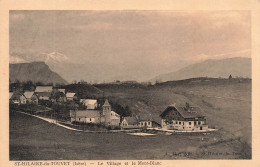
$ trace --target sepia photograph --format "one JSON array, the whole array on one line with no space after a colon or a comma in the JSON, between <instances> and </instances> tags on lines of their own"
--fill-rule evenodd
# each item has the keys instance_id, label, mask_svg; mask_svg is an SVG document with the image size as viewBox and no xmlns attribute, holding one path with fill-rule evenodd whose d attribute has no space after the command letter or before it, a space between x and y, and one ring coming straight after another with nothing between
<instances>
[{"instance_id":1,"label":"sepia photograph","mask_svg":"<svg viewBox=\"0 0 260 167\"><path fill-rule=\"evenodd\" d=\"M251 14L250 10L87 10L9 10L9 157L9 161L64 160L233 160L252 160L252 101Z\"/></svg>"}]
</instances>

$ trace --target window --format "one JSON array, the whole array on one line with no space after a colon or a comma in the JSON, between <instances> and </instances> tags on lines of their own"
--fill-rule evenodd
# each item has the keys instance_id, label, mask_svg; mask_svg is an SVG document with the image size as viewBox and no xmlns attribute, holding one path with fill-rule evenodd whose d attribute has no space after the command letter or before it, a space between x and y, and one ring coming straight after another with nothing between
<instances>
[{"instance_id":1,"label":"window","mask_svg":"<svg viewBox=\"0 0 260 167\"><path fill-rule=\"evenodd\" d=\"M196 123L198 122L194 121L194 125L196 125Z\"/></svg>"},{"instance_id":2,"label":"window","mask_svg":"<svg viewBox=\"0 0 260 167\"><path fill-rule=\"evenodd\" d=\"M202 124L200 123L202 122L198 121L198 125Z\"/></svg>"},{"instance_id":3,"label":"window","mask_svg":"<svg viewBox=\"0 0 260 167\"><path fill-rule=\"evenodd\" d=\"M184 126L184 121L183 124Z\"/></svg>"},{"instance_id":4,"label":"window","mask_svg":"<svg viewBox=\"0 0 260 167\"><path fill-rule=\"evenodd\" d=\"M191 125L191 122L189 122L189 125Z\"/></svg>"},{"instance_id":5,"label":"window","mask_svg":"<svg viewBox=\"0 0 260 167\"><path fill-rule=\"evenodd\" d=\"M90 121L91 123L91 119L90 117Z\"/></svg>"},{"instance_id":6,"label":"window","mask_svg":"<svg viewBox=\"0 0 260 167\"><path fill-rule=\"evenodd\" d=\"M179 122L179 125L181 125L181 122Z\"/></svg>"}]
</instances>

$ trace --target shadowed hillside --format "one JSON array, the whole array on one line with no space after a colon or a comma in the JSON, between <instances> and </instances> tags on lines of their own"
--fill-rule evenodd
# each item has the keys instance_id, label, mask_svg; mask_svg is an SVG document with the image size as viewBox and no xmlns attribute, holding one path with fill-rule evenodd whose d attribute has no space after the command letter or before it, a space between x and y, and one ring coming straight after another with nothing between
<instances>
[{"instance_id":1,"label":"shadowed hillside","mask_svg":"<svg viewBox=\"0 0 260 167\"><path fill-rule=\"evenodd\" d=\"M98 98L103 97L103 91L102 91L99 89L89 84L70 84L68 85L60 86L59 88L67 89L65 90L68 92L73 92L77 94L80 98Z\"/></svg>"},{"instance_id":2,"label":"shadowed hillside","mask_svg":"<svg viewBox=\"0 0 260 167\"><path fill-rule=\"evenodd\" d=\"M56 73L51 70L50 69L44 62L34 62L30 63L26 63L10 64L9 67L9 78L11 82L16 82L14 81L18 80L22 82L31 81L35 83L38 82L40 82L44 84L52 83L61 84L67 84L67 81L66 81Z\"/></svg>"}]
</instances>

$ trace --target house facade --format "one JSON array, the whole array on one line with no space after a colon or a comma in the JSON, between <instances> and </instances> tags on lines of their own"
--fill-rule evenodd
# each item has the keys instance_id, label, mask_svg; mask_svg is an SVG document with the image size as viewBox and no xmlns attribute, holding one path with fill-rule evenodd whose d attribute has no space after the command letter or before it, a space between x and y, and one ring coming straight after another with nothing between
<instances>
[{"instance_id":1,"label":"house facade","mask_svg":"<svg viewBox=\"0 0 260 167\"><path fill-rule=\"evenodd\" d=\"M177 130L184 131L197 131L208 130L208 125L206 124L206 120L205 116L199 107L191 106L190 106L187 102L185 106L180 106L172 105L168 106L160 116L162 118L161 123L162 128L167 129Z\"/></svg>"},{"instance_id":2,"label":"house facade","mask_svg":"<svg viewBox=\"0 0 260 167\"><path fill-rule=\"evenodd\" d=\"M142 120L144 121L139 121L139 126L142 127L147 127L152 128L152 121L146 120Z\"/></svg>"},{"instance_id":3,"label":"house facade","mask_svg":"<svg viewBox=\"0 0 260 167\"><path fill-rule=\"evenodd\" d=\"M110 122L111 126L119 126L120 124L120 115L113 111L111 111L111 117L110 115L111 119L110 117L111 122L110 120L111 124Z\"/></svg>"},{"instance_id":4,"label":"house facade","mask_svg":"<svg viewBox=\"0 0 260 167\"><path fill-rule=\"evenodd\" d=\"M148 128L159 127L160 125L154 121L153 122L151 118L143 118L135 117L131 116L133 117L124 117L122 121L120 126L122 126L120 127L124 129L139 128Z\"/></svg>"},{"instance_id":5,"label":"house facade","mask_svg":"<svg viewBox=\"0 0 260 167\"><path fill-rule=\"evenodd\" d=\"M76 111L70 111L71 122L80 122L89 123L93 123L98 124L96 123L101 123L100 118L100 112L97 110L80 110Z\"/></svg>"},{"instance_id":6,"label":"house facade","mask_svg":"<svg viewBox=\"0 0 260 167\"><path fill-rule=\"evenodd\" d=\"M40 92L36 93L36 94L39 100L41 100L50 101L51 99L51 92Z\"/></svg>"},{"instance_id":7,"label":"house facade","mask_svg":"<svg viewBox=\"0 0 260 167\"><path fill-rule=\"evenodd\" d=\"M26 102L29 104L38 104L38 98L34 92L32 92L27 91L23 93L25 94L24 95L26 98Z\"/></svg>"},{"instance_id":8,"label":"house facade","mask_svg":"<svg viewBox=\"0 0 260 167\"><path fill-rule=\"evenodd\" d=\"M57 90L53 92L51 97L51 101L55 103L63 103L67 101L66 95L64 93Z\"/></svg>"},{"instance_id":9,"label":"house facade","mask_svg":"<svg viewBox=\"0 0 260 167\"><path fill-rule=\"evenodd\" d=\"M121 123L121 128L127 129L136 128L140 128L138 119L136 117L132 117L128 116L130 117L124 117Z\"/></svg>"},{"instance_id":10,"label":"house facade","mask_svg":"<svg viewBox=\"0 0 260 167\"><path fill-rule=\"evenodd\" d=\"M24 96L25 95L19 92L13 92L15 93L10 93L9 95L9 99L10 103L19 105L22 104L26 104L26 97Z\"/></svg>"},{"instance_id":11,"label":"house facade","mask_svg":"<svg viewBox=\"0 0 260 167\"><path fill-rule=\"evenodd\" d=\"M53 91L53 87L51 86L37 86L35 90L35 94L38 98L38 100L41 100L50 101L51 95Z\"/></svg>"}]
</instances>

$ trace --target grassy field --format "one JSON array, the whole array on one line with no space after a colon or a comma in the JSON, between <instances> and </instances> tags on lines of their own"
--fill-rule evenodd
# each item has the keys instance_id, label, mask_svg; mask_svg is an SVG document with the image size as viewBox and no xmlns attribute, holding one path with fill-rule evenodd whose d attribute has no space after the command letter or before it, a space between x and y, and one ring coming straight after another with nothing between
<instances>
[{"instance_id":1,"label":"grassy field","mask_svg":"<svg viewBox=\"0 0 260 167\"><path fill-rule=\"evenodd\" d=\"M151 117L155 120L160 123L160 115L167 106L173 103L180 104L187 102L200 106L205 112L209 126L220 130L209 135L174 135L168 136L164 134L158 134L154 136L145 136L145 137L129 135L124 133L86 133L70 131L35 118L17 113L11 113L10 118L10 160L57 160L61 159L65 160L120 159L222 159L251 159L251 154L252 134L251 127L251 80L245 79L202 79L199 78L182 81L169 82L151 86L147 86L136 84L96 85L98 89L104 91L104 95L111 101L116 102L124 106L128 105L133 113Z\"/></svg>"},{"instance_id":2,"label":"grassy field","mask_svg":"<svg viewBox=\"0 0 260 167\"><path fill-rule=\"evenodd\" d=\"M106 160L113 159L115 160L126 159L231 159L250 158L251 156L249 147L238 139L222 140L219 133L214 133L207 135L174 135L168 136L164 134L159 134L152 136L135 136L124 133L89 133L77 132L65 129L56 125L48 123L37 118L17 113L12 113L10 123L10 160L97 160L101 159Z\"/></svg>"},{"instance_id":3,"label":"grassy field","mask_svg":"<svg viewBox=\"0 0 260 167\"><path fill-rule=\"evenodd\" d=\"M235 138L240 138L240 140L244 142L250 147L252 143L251 107L251 80L238 78L230 79L206 78L196 78L180 81L173 81L145 87L142 85L137 85L132 86L126 85L104 85L96 86L106 93L104 94L111 100L119 102L117 103L128 105L133 112L141 115L150 116L155 120L160 123L160 115L168 105L175 103L178 104L185 104L185 102L189 102L191 104L197 105L201 107L207 117L207 122L210 127L219 129L220 136L224 140Z\"/></svg>"}]
</instances>

